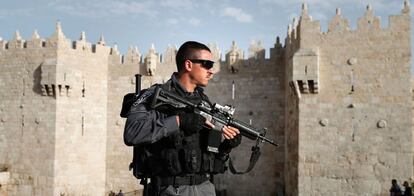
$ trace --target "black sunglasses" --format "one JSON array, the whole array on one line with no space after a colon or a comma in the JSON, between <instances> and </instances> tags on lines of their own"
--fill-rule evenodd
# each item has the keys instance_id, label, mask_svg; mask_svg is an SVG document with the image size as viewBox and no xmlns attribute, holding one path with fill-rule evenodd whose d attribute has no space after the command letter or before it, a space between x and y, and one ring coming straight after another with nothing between
<instances>
[{"instance_id":1,"label":"black sunglasses","mask_svg":"<svg viewBox=\"0 0 414 196\"><path fill-rule=\"evenodd\" d=\"M214 62L209 60L195 59L187 59L193 63L200 63L202 67L203 67L209 70L210 69L213 67L214 63Z\"/></svg>"}]
</instances>

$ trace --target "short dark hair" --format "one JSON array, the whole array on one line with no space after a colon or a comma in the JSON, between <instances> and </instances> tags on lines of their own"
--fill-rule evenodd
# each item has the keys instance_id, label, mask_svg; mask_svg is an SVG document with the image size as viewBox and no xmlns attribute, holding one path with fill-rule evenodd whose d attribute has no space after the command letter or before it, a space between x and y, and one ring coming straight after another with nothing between
<instances>
[{"instance_id":1,"label":"short dark hair","mask_svg":"<svg viewBox=\"0 0 414 196\"><path fill-rule=\"evenodd\" d=\"M205 50L209 51L211 54L211 50L204 44L194 41L188 41L181 45L176 55L176 63L178 72L180 72L184 67L184 63L186 60L196 58L194 55L194 54L196 51Z\"/></svg>"}]
</instances>

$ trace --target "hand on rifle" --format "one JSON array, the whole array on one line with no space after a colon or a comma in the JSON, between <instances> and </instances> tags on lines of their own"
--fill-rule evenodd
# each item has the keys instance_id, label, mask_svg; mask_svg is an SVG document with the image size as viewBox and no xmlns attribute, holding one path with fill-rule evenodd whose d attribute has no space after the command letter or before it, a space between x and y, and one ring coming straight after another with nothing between
<instances>
[{"instance_id":1,"label":"hand on rifle","mask_svg":"<svg viewBox=\"0 0 414 196\"><path fill-rule=\"evenodd\" d=\"M182 112L176 116L177 122L179 127L183 130L186 135L191 135L197 133L204 128L203 127L203 126L206 121L207 121L206 118L198 114L194 113L190 113Z\"/></svg>"},{"instance_id":2,"label":"hand on rifle","mask_svg":"<svg viewBox=\"0 0 414 196\"><path fill-rule=\"evenodd\" d=\"M232 139L238 135L239 133L240 135L240 131L236 128L229 126L224 126L222 129L222 134L225 139ZM215 127L214 126L210 121L206 120L205 123L205 124L211 128Z\"/></svg>"},{"instance_id":3,"label":"hand on rifle","mask_svg":"<svg viewBox=\"0 0 414 196\"><path fill-rule=\"evenodd\" d=\"M213 128L214 126L212 123L200 115L193 113L183 113L177 116L177 122L180 127L188 134L191 134L200 131L202 128L203 122L204 120L204 124L208 127ZM225 139L232 139L239 134L240 134L240 131L236 128L229 126L224 126L222 129L222 134Z\"/></svg>"}]
</instances>

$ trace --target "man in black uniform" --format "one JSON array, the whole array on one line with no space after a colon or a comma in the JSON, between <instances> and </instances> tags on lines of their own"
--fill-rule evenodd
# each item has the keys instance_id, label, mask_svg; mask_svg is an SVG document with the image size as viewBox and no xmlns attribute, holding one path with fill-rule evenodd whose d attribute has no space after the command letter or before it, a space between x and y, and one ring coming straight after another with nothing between
<instances>
[{"instance_id":1,"label":"man in black uniform","mask_svg":"<svg viewBox=\"0 0 414 196\"><path fill-rule=\"evenodd\" d=\"M215 195L214 185L210 181L213 174L222 173L227 169L225 162L231 149L239 145L241 141L241 136L238 129L225 125L222 130L222 141L219 146L219 152L209 152L207 146L210 130L214 125L202 116L191 111L179 110L166 106L154 110L149 107L156 87L160 87L170 92L180 96L194 103L203 102L212 105L201 87L206 87L213 74L212 70L213 64L211 51L206 45L192 41L188 41L179 48L176 56L177 72L172 75L171 79L164 84L153 86L141 94L130 109L124 131L124 142L130 146L142 146L143 152L137 161L141 176L150 178L149 195L189 195L194 196Z\"/></svg>"}]
</instances>

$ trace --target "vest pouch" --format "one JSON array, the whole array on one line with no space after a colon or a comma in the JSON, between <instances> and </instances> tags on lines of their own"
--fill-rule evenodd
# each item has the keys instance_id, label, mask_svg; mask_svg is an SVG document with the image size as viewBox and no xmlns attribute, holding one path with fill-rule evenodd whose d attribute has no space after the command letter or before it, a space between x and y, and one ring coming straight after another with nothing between
<instances>
[{"instance_id":1,"label":"vest pouch","mask_svg":"<svg viewBox=\"0 0 414 196\"><path fill-rule=\"evenodd\" d=\"M214 168L214 164L215 158L214 154L210 153L203 153L202 171L208 173L213 172Z\"/></svg>"},{"instance_id":2,"label":"vest pouch","mask_svg":"<svg viewBox=\"0 0 414 196\"><path fill-rule=\"evenodd\" d=\"M149 155L148 160L146 163L146 168L149 170L144 172L146 173L149 173L149 176L155 176L161 174L163 171L162 160L158 157L154 156L150 156Z\"/></svg>"},{"instance_id":3,"label":"vest pouch","mask_svg":"<svg viewBox=\"0 0 414 196\"><path fill-rule=\"evenodd\" d=\"M182 172L182 168L180 163L177 149L165 149L162 153L165 161L164 161L166 165L165 166L165 167L169 173L169 174L174 175L180 174Z\"/></svg>"},{"instance_id":4,"label":"vest pouch","mask_svg":"<svg viewBox=\"0 0 414 196\"><path fill-rule=\"evenodd\" d=\"M226 156L216 156L214 159L214 164L213 171L211 171L215 174L219 173L223 173L227 170L228 166L227 165L228 155L224 155Z\"/></svg>"},{"instance_id":5,"label":"vest pouch","mask_svg":"<svg viewBox=\"0 0 414 196\"><path fill-rule=\"evenodd\" d=\"M169 140L171 143L172 147L176 148L177 149L183 148L182 147L182 142L184 137L184 133L181 131L178 132L173 134L169 136Z\"/></svg>"},{"instance_id":6,"label":"vest pouch","mask_svg":"<svg viewBox=\"0 0 414 196\"><path fill-rule=\"evenodd\" d=\"M132 170L134 176L138 179L140 179L146 177L147 175L146 171L147 171L146 165L146 161L148 160L147 152L146 154L145 148L141 147L136 147L136 145L133 149L133 160L130 164L128 169Z\"/></svg>"},{"instance_id":7,"label":"vest pouch","mask_svg":"<svg viewBox=\"0 0 414 196\"><path fill-rule=\"evenodd\" d=\"M155 156L151 153L149 151L147 147L148 146L134 146L133 151L133 161L129 164L129 169L132 170L133 174L136 178L140 179L154 175L158 174L162 171L162 167L160 164L160 159Z\"/></svg>"},{"instance_id":8,"label":"vest pouch","mask_svg":"<svg viewBox=\"0 0 414 196\"><path fill-rule=\"evenodd\" d=\"M185 170L186 168L187 173L196 173L200 171L201 165L201 150L199 149L185 149L184 152Z\"/></svg>"}]
</instances>

